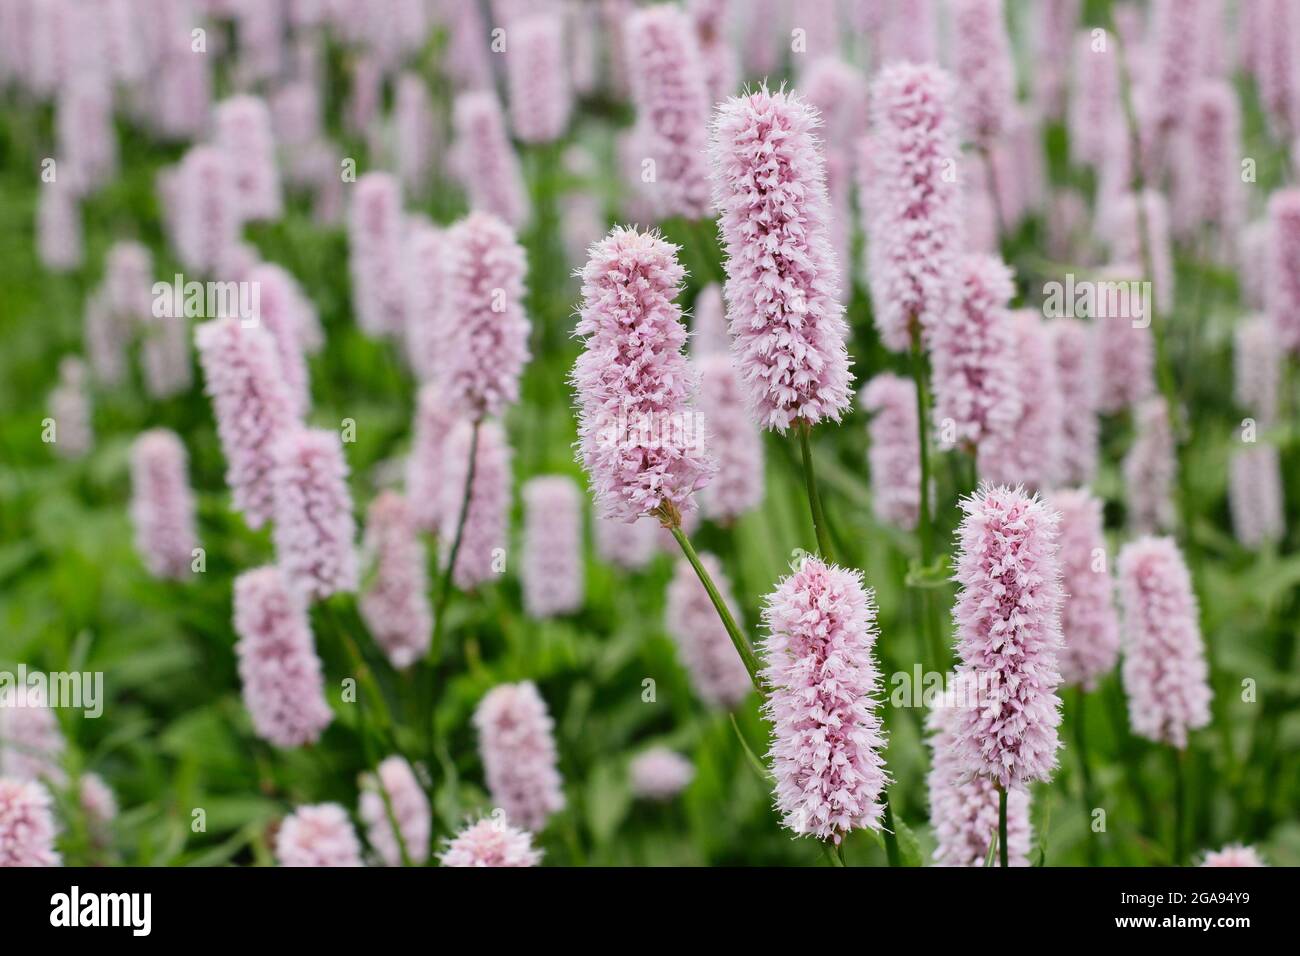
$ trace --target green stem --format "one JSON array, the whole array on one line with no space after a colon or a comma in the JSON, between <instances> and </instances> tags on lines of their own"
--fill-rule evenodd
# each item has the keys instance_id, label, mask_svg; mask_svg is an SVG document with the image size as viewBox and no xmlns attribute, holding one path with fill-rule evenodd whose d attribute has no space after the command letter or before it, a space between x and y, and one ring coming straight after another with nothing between
<instances>
[{"instance_id":1,"label":"green stem","mask_svg":"<svg viewBox=\"0 0 1300 956\"><path fill-rule=\"evenodd\" d=\"M1005 788L999 787L999 829L998 834L1000 867L1009 868L1008 827L1007 811L1008 799L1008 793Z\"/></svg>"},{"instance_id":2,"label":"green stem","mask_svg":"<svg viewBox=\"0 0 1300 956\"><path fill-rule=\"evenodd\" d=\"M797 425L808 497L817 541L818 551L827 562L834 562L834 552L830 540L828 528L816 480L810 444L811 424L806 420L800 420Z\"/></svg>"},{"instance_id":3,"label":"green stem","mask_svg":"<svg viewBox=\"0 0 1300 956\"><path fill-rule=\"evenodd\" d=\"M898 848L891 802L887 791L882 795L883 809L883 831L887 860L890 867L898 867L902 866L900 853Z\"/></svg>"},{"instance_id":4,"label":"green stem","mask_svg":"<svg viewBox=\"0 0 1300 956\"><path fill-rule=\"evenodd\" d=\"M910 350L913 376L915 384L921 471L920 482L920 511L918 529L922 563L928 566L932 560L933 548L932 508L930 499L931 485L929 453L929 400L925 358L922 346L919 323L914 320L912 326Z\"/></svg>"},{"instance_id":5,"label":"green stem","mask_svg":"<svg viewBox=\"0 0 1300 956\"><path fill-rule=\"evenodd\" d=\"M431 661L438 662L442 652L441 641L443 633L445 612L452 589L454 571L462 542L464 529L471 504L473 483L477 466L477 454L482 418L474 420L472 429L465 483L457 522L435 609L434 630L429 655Z\"/></svg>"},{"instance_id":6,"label":"green stem","mask_svg":"<svg viewBox=\"0 0 1300 956\"><path fill-rule=\"evenodd\" d=\"M1174 855L1173 862L1177 867L1185 864L1185 816L1186 812L1185 757L1185 750L1175 749L1173 753L1174 767L1174 798L1175 802L1173 851Z\"/></svg>"},{"instance_id":7,"label":"green stem","mask_svg":"<svg viewBox=\"0 0 1300 956\"><path fill-rule=\"evenodd\" d=\"M1086 731L1086 702L1087 696L1083 688L1079 687L1077 691L1077 703L1075 717L1076 744L1078 751L1085 815L1085 826L1089 827L1088 857L1091 865L1097 865L1097 849L1095 835L1091 835L1091 815L1095 804L1090 764L1089 765Z\"/></svg>"}]
</instances>

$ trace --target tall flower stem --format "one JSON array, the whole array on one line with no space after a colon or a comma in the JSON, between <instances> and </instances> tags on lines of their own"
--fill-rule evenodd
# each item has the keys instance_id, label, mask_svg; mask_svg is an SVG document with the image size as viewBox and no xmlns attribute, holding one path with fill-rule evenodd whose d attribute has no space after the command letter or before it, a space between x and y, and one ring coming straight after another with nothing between
<instances>
[{"instance_id":1,"label":"tall flower stem","mask_svg":"<svg viewBox=\"0 0 1300 956\"><path fill-rule=\"evenodd\" d=\"M810 444L811 423L806 420L800 420L797 425L807 491L819 552L826 561L834 562L835 558L816 480Z\"/></svg>"},{"instance_id":2,"label":"tall flower stem","mask_svg":"<svg viewBox=\"0 0 1300 956\"><path fill-rule=\"evenodd\" d=\"M1091 772L1088 755L1086 732L1086 706L1087 694L1081 685L1077 690L1077 703L1074 721L1082 786L1085 822L1090 824L1090 816L1095 805ZM1097 865L1097 849L1095 839L1090 839L1088 845L1088 855L1091 865Z\"/></svg>"},{"instance_id":3,"label":"tall flower stem","mask_svg":"<svg viewBox=\"0 0 1300 956\"><path fill-rule=\"evenodd\" d=\"M434 630L429 655L432 662L438 662L442 652L443 621L452 588L453 576L471 503L473 484L477 463L477 454L482 418L474 420L469 448L465 483L456 526L434 612Z\"/></svg>"},{"instance_id":4,"label":"tall flower stem","mask_svg":"<svg viewBox=\"0 0 1300 956\"><path fill-rule=\"evenodd\" d=\"M918 535L922 567L929 568L934 560L934 538L929 430L930 409L927 365L921 341L919 322L913 319L911 323L911 343L910 354L916 395L920 473ZM923 644L932 658L933 667L946 671L948 661L940 640L934 616L934 607L929 588L921 588L921 625L923 633Z\"/></svg>"},{"instance_id":5,"label":"tall flower stem","mask_svg":"<svg viewBox=\"0 0 1300 956\"><path fill-rule=\"evenodd\" d=\"M999 799L998 847L1000 866L1005 869L1009 867L1008 828L1008 793L1006 789L1000 786L998 787Z\"/></svg>"},{"instance_id":6,"label":"tall flower stem","mask_svg":"<svg viewBox=\"0 0 1300 956\"><path fill-rule=\"evenodd\" d=\"M1182 866L1185 860L1186 800L1185 769L1185 750L1174 749L1173 753L1174 773L1174 790L1175 812L1174 816L1173 861L1175 866Z\"/></svg>"}]
</instances>

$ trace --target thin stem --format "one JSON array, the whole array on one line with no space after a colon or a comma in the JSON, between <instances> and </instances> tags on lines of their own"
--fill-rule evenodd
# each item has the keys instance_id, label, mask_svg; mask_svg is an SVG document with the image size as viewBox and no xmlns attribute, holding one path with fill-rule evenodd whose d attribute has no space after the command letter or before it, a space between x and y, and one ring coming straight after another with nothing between
<instances>
[{"instance_id":1,"label":"thin stem","mask_svg":"<svg viewBox=\"0 0 1300 956\"><path fill-rule=\"evenodd\" d=\"M757 691L761 696L764 692L758 674L759 668L757 660L747 638L742 634L725 602L718 591L708 571L704 567L675 515L664 517L661 509L660 516L678 543L708 594Z\"/></svg>"},{"instance_id":2,"label":"thin stem","mask_svg":"<svg viewBox=\"0 0 1300 956\"><path fill-rule=\"evenodd\" d=\"M834 846L828 841L822 841L821 844L822 849L831 867L844 867L845 864L838 846Z\"/></svg>"},{"instance_id":3,"label":"thin stem","mask_svg":"<svg viewBox=\"0 0 1300 956\"><path fill-rule=\"evenodd\" d=\"M377 759L370 741L365 706L362 698L358 697L359 715L363 752L368 765L375 768L374 779L385 810L385 815L396 840L403 868L412 866L412 861L397 819L390 795L382 777Z\"/></svg>"},{"instance_id":4,"label":"thin stem","mask_svg":"<svg viewBox=\"0 0 1300 956\"><path fill-rule=\"evenodd\" d=\"M1185 765L1185 750L1174 749L1173 753L1174 765L1175 812L1174 817L1173 861L1175 866L1183 866L1185 859L1185 816L1186 812Z\"/></svg>"},{"instance_id":5,"label":"thin stem","mask_svg":"<svg viewBox=\"0 0 1300 956\"><path fill-rule=\"evenodd\" d=\"M928 425L930 417L928 378L926 361L922 345L919 321L913 317L911 324L911 341L910 352L916 396L920 473L918 535L922 566L928 568L934 559L934 534L931 496L932 484ZM924 587L921 594L921 621L923 645L931 656L936 669L946 670L948 661L940 640L934 614L934 605L930 589Z\"/></svg>"},{"instance_id":6,"label":"thin stem","mask_svg":"<svg viewBox=\"0 0 1300 956\"><path fill-rule=\"evenodd\" d=\"M473 483L477 466L477 454L482 418L474 420L472 429L465 483L457 522L435 609L434 630L430 651L430 659L436 662L442 653L441 642L445 612L451 593L454 572L460 549L467 517L471 506Z\"/></svg>"},{"instance_id":7,"label":"thin stem","mask_svg":"<svg viewBox=\"0 0 1300 956\"><path fill-rule=\"evenodd\" d=\"M1077 689L1077 702L1075 718L1076 743L1080 768L1085 815L1085 824L1090 827L1092 811L1095 805L1091 772L1088 756L1086 729L1086 702L1087 696L1082 686ZM1095 838L1089 838L1088 855L1091 865L1097 865L1097 850Z\"/></svg>"},{"instance_id":8,"label":"thin stem","mask_svg":"<svg viewBox=\"0 0 1300 956\"><path fill-rule=\"evenodd\" d=\"M882 794L883 810L883 831L887 860L890 867L901 867L901 856L898 848L891 802L887 792Z\"/></svg>"},{"instance_id":9,"label":"thin stem","mask_svg":"<svg viewBox=\"0 0 1300 956\"><path fill-rule=\"evenodd\" d=\"M828 562L834 562L834 554L815 476L810 443L811 424L806 420L800 420L797 426L802 456L807 491L819 553Z\"/></svg>"},{"instance_id":10,"label":"thin stem","mask_svg":"<svg viewBox=\"0 0 1300 956\"><path fill-rule=\"evenodd\" d=\"M1009 868L1009 852L1007 839L1008 831L1008 793L1006 789L999 786L999 829L998 834L1000 867Z\"/></svg>"}]
</instances>

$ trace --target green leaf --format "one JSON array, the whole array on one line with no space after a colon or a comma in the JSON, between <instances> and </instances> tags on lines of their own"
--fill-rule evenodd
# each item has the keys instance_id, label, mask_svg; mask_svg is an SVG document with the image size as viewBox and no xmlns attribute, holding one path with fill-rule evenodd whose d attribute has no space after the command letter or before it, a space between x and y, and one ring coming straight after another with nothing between
<instances>
[{"instance_id":1,"label":"green leaf","mask_svg":"<svg viewBox=\"0 0 1300 956\"><path fill-rule=\"evenodd\" d=\"M920 589L935 589L945 587L951 582L951 570L949 564L948 556L944 553L935 562L928 566L920 564L916 559L911 562L904 582L908 587Z\"/></svg>"},{"instance_id":2,"label":"green leaf","mask_svg":"<svg viewBox=\"0 0 1300 956\"><path fill-rule=\"evenodd\" d=\"M894 821L896 839L902 864L909 867L920 867L924 866L920 845L915 833L910 827L896 815Z\"/></svg>"}]
</instances>

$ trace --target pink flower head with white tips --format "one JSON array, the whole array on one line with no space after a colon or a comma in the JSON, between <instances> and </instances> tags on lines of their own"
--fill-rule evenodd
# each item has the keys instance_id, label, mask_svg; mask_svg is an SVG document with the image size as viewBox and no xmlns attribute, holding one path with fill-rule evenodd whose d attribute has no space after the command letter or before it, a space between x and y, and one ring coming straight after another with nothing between
<instances>
[{"instance_id":1,"label":"pink flower head with white tips","mask_svg":"<svg viewBox=\"0 0 1300 956\"><path fill-rule=\"evenodd\" d=\"M394 175L383 172L370 172L360 177L354 185L348 220L349 268L352 284L352 302L357 322L365 333L372 336L400 335L405 324L403 286L400 280L402 228L402 202L399 182Z\"/></svg>"},{"instance_id":2,"label":"pink flower head with white tips","mask_svg":"<svg viewBox=\"0 0 1300 956\"><path fill-rule=\"evenodd\" d=\"M871 481L873 512L878 520L905 530L914 530L919 516L921 474L915 385L913 381L890 373L881 373L868 382L860 397L862 407L871 414L868 457Z\"/></svg>"},{"instance_id":3,"label":"pink flower head with white tips","mask_svg":"<svg viewBox=\"0 0 1300 956\"><path fill-rule=\"evenodd\" d=\"M1155 348L1152 330L1149 296L1122 294L1115 297L1103 296L1098 298L1092 332L1099 378L1098 389L1098 409L1105 413L1112 414L1140 403L1155 391ZM1119 263L1099 271L1100 288L1108 284L1119 290L1132 289L1130 284L1141 271L1135 267Z\"/></svg>"},{"instance_id":4,"label":"pink flower head with white tips","mask_svg":"<svg viewBox=\"0 0 1300 956\"><path fill-rule=\"evenodd\" d=\"M533 846L532 834L528 830L515 827L497 819L485 818L465 828L449 841L439 857L440 865L447 867L504 867L522 868L538 866L544 853Z\"/></svg>"},{"instance_id":5,"label":"pink flower head with white tips","mask_svg":"<svg viewBox=\"0 0 1300 956\"><path fill-rule=\"evenodd\" d=\"M957 79L958 103L964 129L969 140L985 148L991 145L1003 131L1010 119L1015 96L1015 75L1002 0L952 0L952 33L954 69Z\"/></svg>"},{"instance_id":6,"label":"pink flower head with white tips","mask_svg":"<svg viewBox=\"0 0 1300 956\"><path fill-rule=\"evenodd\" d=\"M189 576L197 542L194 499L188 476L188 457L184 446L176 434L166 429L153 429L138 436L132 446L132 491L131 514L136 534L136 547L154 577L182 579Z\"/></svg>"},{"instance_id":7,"label":"pink flower head with white tips","mask_svg":"<svg viewBox=\"0 0 1300 956\"><path fill-rule=\"evenodd\" d=\"M1269 200L1268 214L1272 239L1268 251L1265 300L1267 312L1276 332L1279 346L1294 355L1300 354L1300 188L1290 188L1273 193ZM1296 28L1300 31L1300 10L1296 10Z\"/></svg>"},{"instance_id":8,"label":"pink flower head with white tips","mask_svg":"<svg viewBox=\"0 0 1300 956\"><path fill-rule=\"evenodd\" d=\"M761 677L771 691L763 709L773 726L771 755L776 782L775 799L784 824L795 832L838 843L847 833L859 828L880 829L884 809L879 801L888 781L883 755L885 736L878 713L879 674L872 653L877 634L874 595L862 585L861 575L808 556L799 570L782 580L766 601L763 616L768 633L761 650L765 665Z\"/></svg>"},{"instance_id":9,"label":"pink flower head with white tips","mask_svg":"<svg viewBox=\"0 0 1300 956\"><path fill-rule=\"evenodd\" d=\"M240 209L233 176L225 151L215 146L199 145L191 148L182 159L176 189L176 242L178 257L187 269L208 276L215 275L227 251L237 243L241 224Z\"/></svg>"},{"instance_id":10,"label":"pink flower head with white tips","mask_svg":"<svg viewBox=\"0 0 1300 956\"><path fill-rule=\"evenodd\" d=\"M300 806L282 822L276 837L276 858L281 867L362 867L360 843L344 808L334 803Z\"/></svg>"},{"instance_id":11,"label":"pink flower head with white tips","mask_svg":"<svg viewBox=\"0 0 1300 956\"><path fill-rule=\"evenodd\" d=\"M1233 528L1238 541L1247 548L1258 548L1266 543L1281 541L1286 529L1281 463L1277 447L1267 444L1244 445L1233 453L1229 465L1229 502Z\"/></svg>"},{"instance_id":12,"label":"pink flower head with white tips","mask_svg":"<svg viewBox=\"0 0 1300 956\"><path fill-rule=\"evenodd\" d=\"M373 572L363 578L366 583L359 602L359 610L371 634L396 669L405 669L425 655L431 644L433 620L428 591L427 557L406 498L391 489L377 495L368 509L363 546L366 564Z\"/></svg>"},{"instance_id":13,"label":"pink flower head with white tips","mask_svg":"<svg viewBox=\"0 0 1300 956\"><path fill-rule=\"evenodd\" d=\"M277 465L274 477L275 515L274 538L278 562L291 584L309 599L324 599L337 592L356 591L358 580L352 500L346 482L348 471L339 434L334 430L296 428L285 434L277 451Z\"/></svg>"},{"instance_id":14,"label":"pink flower head with white tips","mask_svg":"<svg viewBox=\"0 0 1300 956\"><path fill-rule=\"evenodd\" d=\"M240 218L245 221L280 219L282 213L282 196L270 110L262 98L250 95L239 95L223 101L215 108L216 141L230 165Z\"/></svg>"},{"instance_id":15,"label":"pink flower head with white tips","mask_svg":"<svg viewBox=\"0 0 1300 956\"><path fill-rule=\"evenodd\" d=\"M507 81L513 129L518 139L526 143L546 143L561 139L568 124L572 101L564 41L565 33L563 18L557 13L541 12L520 17L510 28L510 41L506 53Z\"/></svg>"},{"instance_id":16,"label":"pink flower head with white tips","mask_svg":"<svg viewBox=\"0 0 1300 956\"><path fill-rule=\"evenodd\" d=\"M731 98L719 107L712 132L710 150L715 193L727 253L725 289L733 351L752 412L762 427L783 432L793 423L840 419L851 400L847 331L839 298L840 269L830 245L829 205L823 160L815 133L820 118L796 93L770 92L764 85L745 96Z\"/></svg>"},{"instance_id":17,"label":"pink flower head with white tips","mask_svg":"<svg viewBox=\"0 0 1300 956\"><path fill-rule=\"evenodd\" d=\"M508 137L504 113L495 94L490 88L461 93L455 100L453 116L454 122L456 167L470 200L471 208L491 213L516 228L523 225L530 216L529 200L524 186L518 158Z\"/></svg>"},{"instance_id":18,"label":"pink flower head with white tips","mask_svg":"<svg viewBox=\"0 0 1300 956\"><path fill-rule=\"evenodd\" d=\"M1260 867L1268 866L1254 847L1237 844L1226 845L1222 850L1208 852L1200 866L1215 868Z\"/></svg>"},{"instance_id":19,"label":"pink flower head with white tips","mask_svg":"<svg viewBox=\"0 0 1300 956\"><path fill-rule=\"evenodd\" d=\"M536 686L530 680L518 683L499 685L485 695L475 710L473 722L478 733L480 753L493 802L504 810L509 821L539 833L551 815L563 809L565 804L554 736L554 722Z\"/></svg>"},{"instance_id":20,"label":"pink flower head with white tips","mask_svg":"<svg viewBox=\"0 0 1300 956\"><path fill-rule=\"evenodd\" d=\"M1114 599L1114 584L1107 564L1101 501L1085 489L1071 489L1053 492L1047 501L1060 512L1060 559L1064 597L1061 613L1063 643L1059 657L1063 685L1080 685L1087 691L1095 689L1099 679L1112 670L1117 662L1119 649L1119 624Z\"/></svg>"},{"instance_id":21,"label":"pink flower head with white tips","mask_svg":"<svg viewBox=\"0 0 1300 956\"><path fill-rule=\"evenodd\" d=\"M1056 666L1061 644L1060 615L1061 592L1057 550L1058 513L1022 490L984 484L960 504L964 515L958 533L960 547L955 576L961 588L954 610L961 675L974 681L982 700L959 714L953 728L963 765L972 773L989 778L1005 789L1024 789L1031 781L1049 779L1057 761L1060 700L1056 691L1061 679Z\"/></svg>"},{"instance_id":22,"label":"pink flower head with white tips","mask_svg":"<svg viewBox=\"0 0 1300 956\"><path fill-rule=\"evenodd\" d=\"M25 781L9 777L0 777L0 868L17 867L52 867L61 865L61 858L55 847L56 827L52 810L53 800L45 786L35 781Z\"/></svg>"}]
</instances>

